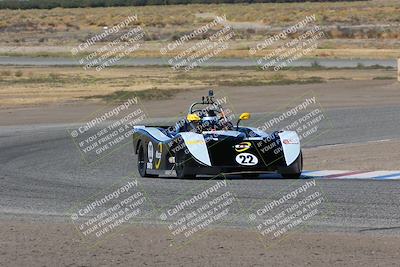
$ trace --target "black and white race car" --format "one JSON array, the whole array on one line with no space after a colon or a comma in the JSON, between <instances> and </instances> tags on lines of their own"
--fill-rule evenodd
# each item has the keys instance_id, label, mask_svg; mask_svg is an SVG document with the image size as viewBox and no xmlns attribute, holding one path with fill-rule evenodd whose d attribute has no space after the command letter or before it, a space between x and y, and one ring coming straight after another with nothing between
<instances>
[{"instance_id":1,"label":"black and white race car","mask_svg":"<svg viewBox=\"0 0 400 267\"><path fill-rule=\"evenodd\" d=\"M191 105L186 119L183 119L172 126L134 126L133 135L134 150L138 157L138 172L143 177L151 177L167 175L175 175L179 178L193 178L197 175L211 175L235 173L239 173L244 177L257 177L260 173L277 172L285 178L299 178L302 170L303 163L299 137L295 131L278 131L267 133L256 128L239 126L240 121L250 119L250 113L242 113L234 126L232 122L232 114L228 117L225 110L215 99L211 90L207 97L203 97L201 102L196 102Z\"/></svg>"}]
</instances>

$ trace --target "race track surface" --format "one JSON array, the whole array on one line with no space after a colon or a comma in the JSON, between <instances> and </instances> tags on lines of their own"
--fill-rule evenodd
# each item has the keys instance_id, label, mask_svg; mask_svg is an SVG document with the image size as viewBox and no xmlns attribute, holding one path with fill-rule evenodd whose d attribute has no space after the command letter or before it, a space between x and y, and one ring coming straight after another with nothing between
<instances>
[{"instance_id":1,"label":"race track surface","mask_svg":"<svg viewBox=\"0 0 400 267\"><path fill-rule=\"evenodd\" d=\"M123 184L123 177L138 177L131 144L127 144L111 155L93 164L88 165L82 159L66 130L72 126L68 124L44 124L40 125L0 126L0 190L1 216L11 218L21 216L43 217L47 220L57 219L70 221L69 215L72 209L77 203L117 184ZM313 231L369 231L378 233L399 233L400 228L398 207L400 186L399 181L359 179L322 179L315 180L326 201L320 208L321 212L310 221L309 225ZM345 109L331 110L327 113L335 126L313 142L309 147L331 144L350 143L395 138L399 137L400 125L392 122L398 120L400 107L382 107L380 108L361 108L350 111ZM228 176L227 181L229 191L233 193L241 205L234 205L229 215L229 219L225 226L250 227L248 216L258 204L263 203L277 192L300 186L311 180L303 179L301 181L276 179L266 176L256 179L242 179L237 176ZM194 180L180 180L172 178L136 178L154 205L140 221L147 223L166 223L160 220L160 214L172 206L175 199L196 194L195 188L200 184L206 184L209 178Z\"/></svg>"}]
</instances>

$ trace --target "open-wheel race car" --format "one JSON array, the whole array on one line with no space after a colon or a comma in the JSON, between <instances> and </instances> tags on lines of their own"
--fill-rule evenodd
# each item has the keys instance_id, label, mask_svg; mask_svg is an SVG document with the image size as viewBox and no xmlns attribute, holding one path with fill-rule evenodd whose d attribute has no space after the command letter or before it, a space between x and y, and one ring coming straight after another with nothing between
<instances>
[{"instance_id":1,"label":"open-wheel race car","mask_svg":"<svg viewBox=\"0 0 400 267\"><path fill-rule=\"evenodd\" d=\"M138 157L138 172L143 177L151 177L167 175L175 175L179 178L193 178L197 175L210 175L238 173L247 178L256 177L261 173L277 172L285 178L300 178L303 164L299 137L295 131L276 131L268 133L253 127L238 126L240 121L250 119L250 113L242 113L235 124L231 121L234 114L228 116L226 111L215 98L211 89L209 95L202 98L202 102L195 102L190 106L187 117L179 121L174 126L134 126L133 133L134 150Z\"/></svg>"}]
</instances>

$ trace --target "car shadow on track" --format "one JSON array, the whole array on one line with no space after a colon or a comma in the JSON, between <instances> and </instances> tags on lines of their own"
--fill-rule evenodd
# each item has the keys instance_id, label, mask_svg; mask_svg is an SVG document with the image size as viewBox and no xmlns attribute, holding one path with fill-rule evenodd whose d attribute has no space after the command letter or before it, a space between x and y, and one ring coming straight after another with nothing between
<instances>
[{"instance_id":1,"label":"car shadow on track","mask_svg":"<svg viewBox=\"0 0 400 267\"><path fill-rule=\"evenodd\" d=\"M254 175L254 177L250 176L243 177L242 175L238 174L222 174L217 176L207 175L202 175L196 176L196 178L179 178L172 176L167 176L155 177L152 179L163 179L184 180L217 180L226 180L224 179L231 180L295 180L310 179L314 179L315 177L305 175L301 175L299 178L295 179L284 178L280 175L276 173L268 173L270 174L266 174Z\"/></svg>"}]
</instances>

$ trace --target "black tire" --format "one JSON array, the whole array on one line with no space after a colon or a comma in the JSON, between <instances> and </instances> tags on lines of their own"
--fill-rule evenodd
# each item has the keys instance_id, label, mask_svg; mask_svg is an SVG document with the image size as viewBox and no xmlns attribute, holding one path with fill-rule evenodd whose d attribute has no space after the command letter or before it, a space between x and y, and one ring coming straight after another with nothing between
<instances>
[{"instance_id":1,"label":"black tire","mask_svg":"<svg viewBox=\"0 0 400 267\"><path fill-rule=\"evenodd\" d=\"M138 159L137 161L138 171L141 177L157 177L157 175L151 175L146 173L146 163L147 163L145 159L145 155L143 145L141 142L138 149Z\"/></svg>"},{"instance_id":2,"label":"black tire","mask_svg":"<svg viewBox=\"0 0 400 267\"><path fill-rule=\"evenodd\" d=\"M191 173L188 172L187 168L186 168L184 163L179 163L175 165L176 175L177 173L177 178L180 179L195 178L196 176L195 174Z\"/></svg>"},{"instance_id":3,"label":"black tire","mask_svg":"<svg viewBox=\"0 0 400 267\"><path fill-rule=\"evenodd\" d=\"M300 150L300 153L297 159L290 165L286 167L282 168L278 171L284 179L296 179L300 178L303 166L303 160L302 153Z\"/></svg>"},{"instance_id":4,"label":"black tire","mask_svg":"<svg viewBox=\"0 0 400 267\"><path fill-rule=\"evenodd\" d=\"M176 160L175 169L177 176L178 179L194 178L197 176L194 173L189 171L187 166L188 165L184 164L193 159L186 160L182 152L183 151L181 151L176 154Z\"/></svg>"}]
</instances>

